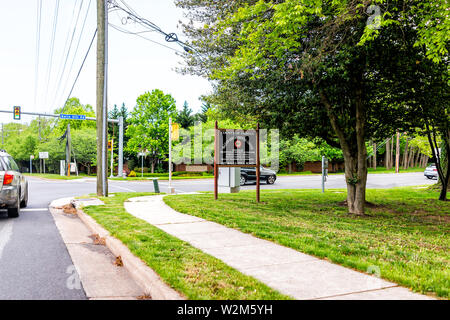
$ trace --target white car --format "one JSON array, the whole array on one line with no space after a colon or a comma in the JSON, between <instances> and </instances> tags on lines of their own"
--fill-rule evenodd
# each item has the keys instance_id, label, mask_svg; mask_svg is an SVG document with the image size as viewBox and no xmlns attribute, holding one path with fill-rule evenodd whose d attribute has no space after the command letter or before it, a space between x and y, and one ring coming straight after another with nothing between
<instances>
[{"instance_id":1,"label":"white car","mask_svg":"<svg viewBox=\"0 0 450 320\"><path fill-rule=\"evenodd\" d=\"M435 165L430 165L425 169L424 176L425 176L429 179L436 179L438 178L438 174L437 169Z\"/></svg>"},{"instance_id":2,"label":"white car","mask_svg":"<svg viewBox=\"0 0 450 320\"><path fill-rule=\"evenodd\" d=\"M28 202L28 184L25 178L20 171L18 166L12 157L4 150L0 150L0 208L6 208L8 213L8 218L17 218L20 213L20 208L26 207Z\"/></svg>"}]
</instances>

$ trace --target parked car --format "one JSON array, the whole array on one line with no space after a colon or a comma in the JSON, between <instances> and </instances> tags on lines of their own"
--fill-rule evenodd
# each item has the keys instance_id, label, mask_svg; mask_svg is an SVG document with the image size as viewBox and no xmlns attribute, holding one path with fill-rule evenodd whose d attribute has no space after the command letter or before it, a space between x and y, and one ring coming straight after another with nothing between
<instances>
[{"instance_id":1,"label":"parked car","mask_svg":"<svg viewBox=\"0 0 450 320\"><path fill-rule=\"evenodd\" d=\"M425 176L429 179L436 179L438 178L438 174L436 166L434 164L429 166L425 169L424 176Z\"/></svg>"},{"instance_id":2,"label":"parked car","mask_svg":"<svg viewBox=\"0 0 450 320\"><path fill-rule=\"evenodd\" d=\"M26 207L28 202L28 184L24 176L20 171L18 166L12 157L4 150L0 150L0 208L6 208L8 213L8 217L15 218L19 216L20 212L20 208Z\"/></svg>"},{"instance_id":3,"label":"parked car","mask_svg":"<svg viewBox=\"0 0 450 320\"><path fill-rule=\"evenodd\" d=\"M255 167L251 168L247 168L243 167L245 168L241 168L241 173L240 182L241 186L246 184L248 182L255 182L256 180L256 169ZM274 184L277 178L276 173L275 171L265 168L261 166L260 169L260 181L264 181L268 184Z\"/></svg>"}]
</instances>

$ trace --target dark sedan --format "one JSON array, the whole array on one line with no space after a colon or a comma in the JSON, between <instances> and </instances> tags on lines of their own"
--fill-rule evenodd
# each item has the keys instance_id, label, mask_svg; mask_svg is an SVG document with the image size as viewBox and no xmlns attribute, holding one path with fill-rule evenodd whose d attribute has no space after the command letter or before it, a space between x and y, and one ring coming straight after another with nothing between
<instances>
[{"instance_id":1,"label":"dark sedan","mask_svg":"<svg viewBox=\"0 0 450 320\"><path fill-rule=\"evenodd\" d=\"M241 186L246 184L247 183L252 182L256 182L256 168L252 167L254 168L241 168L241 173L240 182ZM276 173L275 171L265 168L261 166L260 169L260 181L264 181L268 184L274 184L277 178Z\"/></svg>"}]
</instances>

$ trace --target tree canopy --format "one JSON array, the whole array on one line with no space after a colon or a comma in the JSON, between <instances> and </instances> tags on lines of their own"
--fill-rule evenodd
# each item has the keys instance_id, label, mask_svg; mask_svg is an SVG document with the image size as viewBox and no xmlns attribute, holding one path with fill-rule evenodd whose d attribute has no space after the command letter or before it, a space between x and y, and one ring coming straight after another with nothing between
<instances>
[{"instance_id":1,"label":"tree canopy","mask_svg":"<svg viewBox=\"0 0 450 320\"><path fill-rule=\"evenodd\" d=\"M208 99L236 117L243 115L251 115L271 128L279 128L285 134L301 133L312 138L320 137L333 146L339 145L343 152L346 165L349 213L364 214L367 171L367 140L382 140L397 130L413 130L415 123L404 114L414 114L416 105L411 103L416 81L404 82L405 74L414 75L418 65L427 65L426 71L434 73L440 61L447 59L440 43L434 46L423 34L424 13L433 11L437 6L423 6L417 1L375 1L381 14L373 18L369 1L327 1L305 0L267 1L236 1L232 3L195 0L179 0L178 5L189 10L187 16L194 22L184 25L184 30L192 39L191 43L195 50L186 56L187 65L183 72L205 75L215 82L215 93ZM437 63L417 63L428 57ZM437 36L436 41L447 41ZM425 40L429 46L420 45ZM440 59L433 58L437 53ZM429 86L431 92L437 93Z\"/></svg>"},{"instance_id":2,"label":"tree canopy","mask_svg":"<svg viewBox=\"0 0 450 320\"><path fill-rule=\"evenodd\" d=\"M152 172L154 172L154 167L157 161L166 159L168 152L168 141L169 117L175 118L176 114L176 102L170 94L165 94L160 90L155 89L151 92L147 92L137 98L137 104L130 114L129 123L126 134L129 138L126 148L128 152L136 154L141 151L148 150L152 166Z\"/></svg>"}]
</instances>

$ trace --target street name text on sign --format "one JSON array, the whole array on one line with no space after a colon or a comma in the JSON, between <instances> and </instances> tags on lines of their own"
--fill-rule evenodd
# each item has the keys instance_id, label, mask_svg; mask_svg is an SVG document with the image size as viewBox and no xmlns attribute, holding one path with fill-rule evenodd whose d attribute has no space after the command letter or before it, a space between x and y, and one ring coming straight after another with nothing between
<instances>
[{"instance_id":1,"label":"street name text on sign","mask_svg":"<svg viewBox=\"0 0 450 320\"><path fill-rule=\"evenodd\" d=\"M60 119L65 120L86 120L86 116L84 115L72 115L60 114Z\"/></svg>"}]
</instances>

